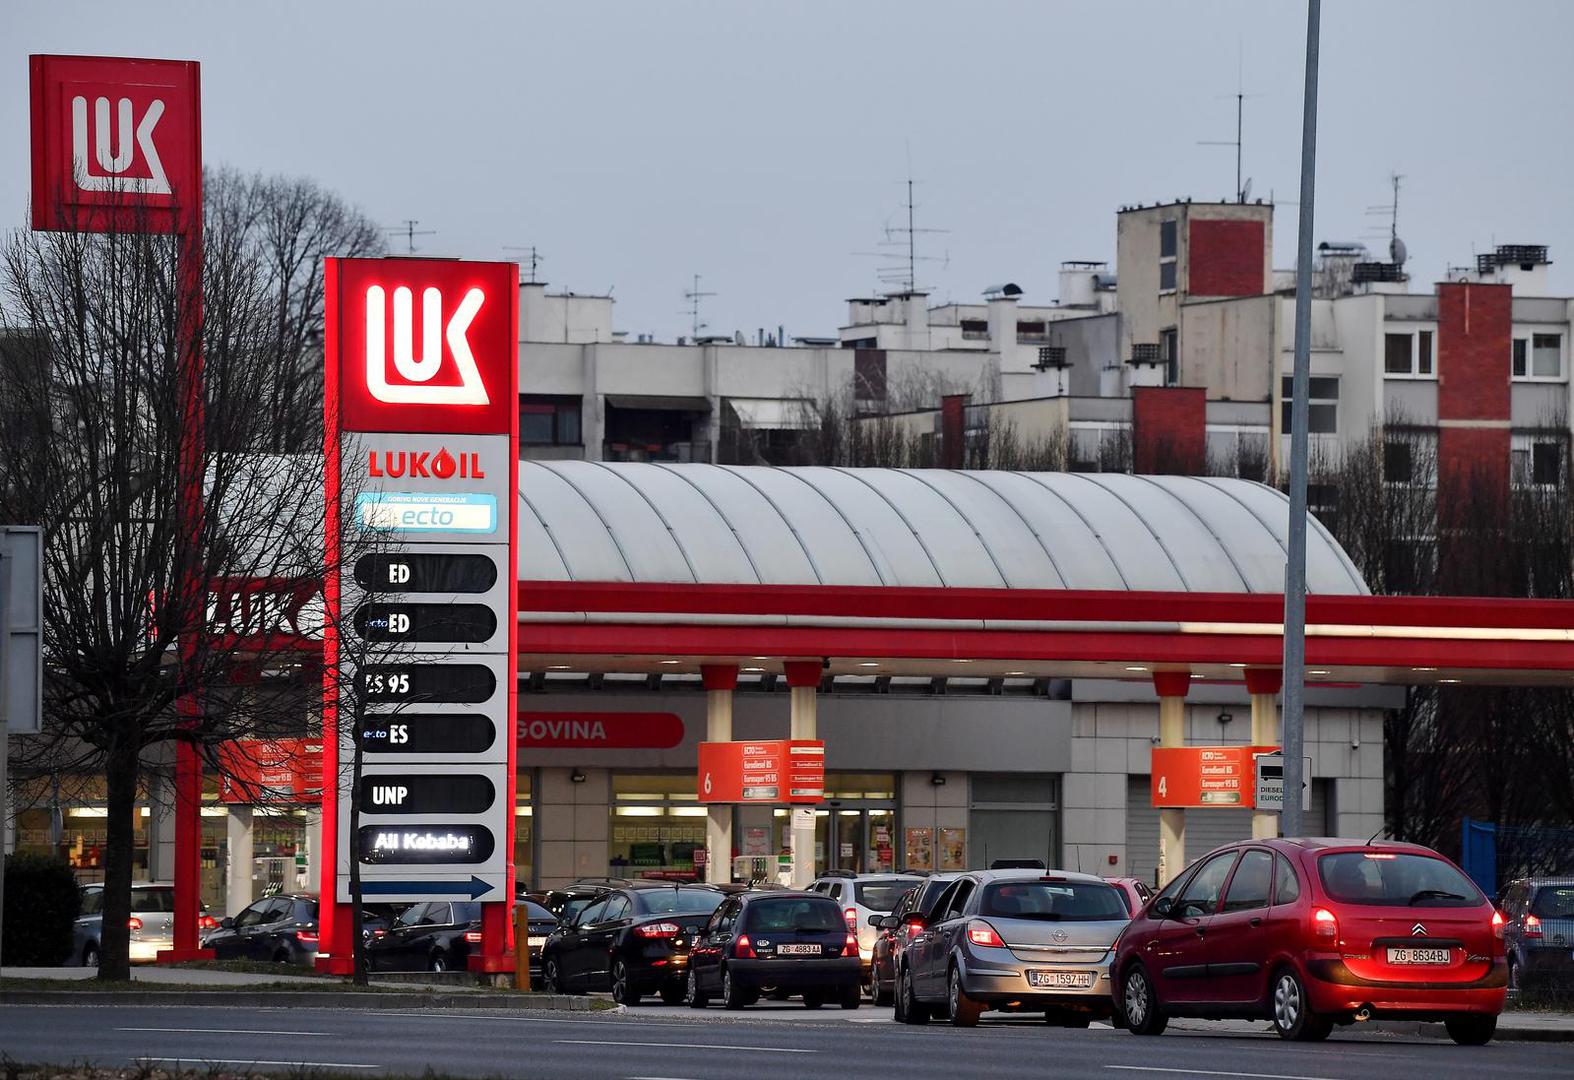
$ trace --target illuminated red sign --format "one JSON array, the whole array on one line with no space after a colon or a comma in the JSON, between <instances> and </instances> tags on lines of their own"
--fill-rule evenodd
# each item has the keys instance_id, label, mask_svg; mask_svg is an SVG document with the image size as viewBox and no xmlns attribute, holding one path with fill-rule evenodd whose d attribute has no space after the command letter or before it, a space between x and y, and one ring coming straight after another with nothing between
<instances>
[{"instance_id":1,"label":"illuminated red sign","mask_svg":"<svg viewBox=\"0 0 1574 1080\"><path fill-rule=\"evenodd\" d=\"M218 753L220 764L220 798L227 803L296 803L312 801L321 797L322 743L320 739L298 739L268 740L244 739L219 744Z\"/></svg>"},{"instance_id":2,"label":"illuminated red sign","mask_svg":"<svg viewBox=\"0 0 1574 1080\"><path fill-rule=\"evenodd\" d=\"M418 259L328 259L325 284L328 363L337 369L343 430L360 431L510 434L517 416L517 269L514 264Z\"/></svg>"},{"instance_id":3,"label":"illuminated red sign","mask_svg":"<svg viewBox=\"0 0 1574 1080\"><path fill-rule=\"evenodd\" d=\"M1158 807L1253 807L1255 803L1254 755L1270 752L1279 748L1270 746L1185 746L1152 749L1151 784L1152 805Z\"/></svg>"},{"instance_id":4,"label":"illuminated red sign","mask_svg":"<svg viewBox=\"0 0 1574 1080\"><path fill-rule=\"evenodd\" d=\"M184 213L201 213L199 65L195 62L106 57L34 55L30 62L32 146L32 227L38 230L168 232L181 230Z\"/></svg>"},{"instance_id":5,"label":"illuminated red sign","mask_svg":"<svg viewBox=\"0 0 1574 1080\"><path fill-rule=\"evenodd\" d=\"M767 803L820 802L824 794L824 742L805 740L767 740L743 742L702 742L699 747L698 797L701 803Z\"/></svg>"},{"instance_id":6,"label":"illuminated red sign","mask_svg":"<svg viewBox=\"0 0 1574 1080\"><path fill-rule=\"evenodd\" d=\"M667 749L678 745L684 738L684 723L677 714L665 712L544 712L522 711L518 714L519 745L535 749L572 748L603 749Z\"/></svg>"}]
</instances>

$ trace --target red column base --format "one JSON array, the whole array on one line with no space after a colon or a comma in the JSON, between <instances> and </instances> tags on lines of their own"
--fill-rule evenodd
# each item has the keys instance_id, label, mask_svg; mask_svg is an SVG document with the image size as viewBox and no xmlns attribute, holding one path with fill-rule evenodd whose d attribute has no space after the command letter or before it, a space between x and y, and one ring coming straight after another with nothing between
<instances>
[{"instance_id":1,"label":"red column base","mask_svg":"<svg viewBox=\"0 0 1574 1080\"><path fill-rule=\"evenodd\" d=\"M329 956L319 955L315 960L314 967L316 972L320 974L340 976L352 976L354 972L354 956Z\"/></svg>"},{"instance_id":2,"label":"red column base","mask_svg":"<svg viewBox=\"0 0 1574 1080\"><path fill-rule=\"evenodd\" d=\"M468 957L468 970L474 973L491 974L502 973L513 974L515 970L515 958L513 952L503 954L487 954L483 955L473 954Z\"/></svg>"},{"instance_id":3,"label":"red column base","mask_svg":"<svg viewBox=\"0 0 1574 1080\"><path fill-rule=\"evenodd\" d=\"M157 952L155 962L159 964L174 964L188 962L212 960L216 959L216 952L211 949L200 948L190 949L173 948Z\"/></svg>"}]
</instances>

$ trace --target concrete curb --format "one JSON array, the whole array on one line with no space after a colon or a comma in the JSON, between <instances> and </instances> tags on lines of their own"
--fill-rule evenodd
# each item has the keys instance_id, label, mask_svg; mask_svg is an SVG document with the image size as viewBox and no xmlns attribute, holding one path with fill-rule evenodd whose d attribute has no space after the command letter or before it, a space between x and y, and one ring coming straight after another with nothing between
<instances>
[{"instance_id":1,"label":"concrete curb","mask_svg":"<svg viewBox=\"0 0 1574 1080\"><path fill-rule=\"evenodd\" d=\"M592 998L580 996L537 994L499 994L483 992L445 993L424 992L250 991L181 990L175 991L0 991L0 1005L148 1006L161 1004L195 1006L222 1005L255 1008L331 1008L344 1009L417 1008L440 1009L490 1009L592 1012Z\"/></svg>"}]
</instances>

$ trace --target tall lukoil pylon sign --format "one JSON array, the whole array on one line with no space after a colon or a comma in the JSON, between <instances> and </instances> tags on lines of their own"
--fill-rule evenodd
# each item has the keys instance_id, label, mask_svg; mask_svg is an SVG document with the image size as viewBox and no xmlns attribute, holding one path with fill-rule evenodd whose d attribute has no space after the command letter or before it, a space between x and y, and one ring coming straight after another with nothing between
<instances>
[{"instance_id":1,"label":"tall lukoil pylon sign","mask_svg":"<svg viewBox=\"0 0 1574 1080\"><path fill-rule=\"evenodd\" d=\"M319 967L340 974L352 969L350 765L357 739L363 755L359 858L363 898L369 901L481 900L483 944L471 968L512 971L510 942L516 786L516 574L518 277L516 264L404 259L326 260L326 394L329 615L325 654L322 900L326 911Z\"/></svg>"}]
</instances>

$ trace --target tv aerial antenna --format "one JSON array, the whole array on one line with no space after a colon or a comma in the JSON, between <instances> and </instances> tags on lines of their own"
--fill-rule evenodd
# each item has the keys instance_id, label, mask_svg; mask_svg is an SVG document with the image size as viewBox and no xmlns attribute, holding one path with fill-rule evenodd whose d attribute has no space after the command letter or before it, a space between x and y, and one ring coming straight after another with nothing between
<instances>
[{"instance_id":1,"label":"tv aerial antenna","mask_svg":"<svg viewBox=\"0 0 1574 1080\"><path fill-rule=\"evenodd\" d=\"M503 251L520 252L528 252L528 283L537 283L538 279L537 273L539 265L544 259L534 244L527 246L504 246ZM527 263L521 259L521 272L524 273Z\"/></svg>"},{"instance_id":2,"label":"tv aerial antenna","mask_svg":"<svg viewBox=\"0 0 1574 1080\"><path fill-rule=\"evenodd\" d=\"M422 230L415 228L421 223L417 219L404 219L398 227L384 227L382 231L392 235L403 235L406 239L408 255L414 255L417 251L414 241L414 236L436 235L436 230Z\"/></svg>"},{"instance_id":3,"label":"tv aerial antenna","mask_svg":"<svg viewBox=\"0 0 1574 1080\"><path fill-rule=\"evenodd\" d=\"M1390 262L1402 268L1408 257L1407 247L1396 231L1400 199L1401 182L1405 177L1395 171L1388 176L1392 190L1391 202L1367 206L1364 213L1370 217L1387 217L1389 224L1388 234ZM1381 238L1381 233L1374 234L1374 238Z\"/></svg>"},{"instance_id":4,"label":"tv aerial antenna","mask_svg":"<svg viewBox=\"0 0 1574 1080\"><path fill-rule=\"evenodd\" d=\"M940 263L942 271L949 266L949 251L939 256L918 254L918 236L922 234L943 234L951 231L943 228L920 227L916 223L915 185L920 182L913 178L909 154L908 176L905 180L905 201L893 215L888 216L882 228L884 239L875 245L883 250L868 252L854 252L855 255L886 260L886 265L876 268L876 276L882 286L895 291L910 293L918 291L917 266L921 263Z\"/></svg>"},{"instance_id":5,"label":"tv aerial antenna","mask_svg":"<svg viewBox=\"0 0 1574 1080\"><path fill-rule=\"evenodd\" d=\"M707 328L708 324L700 320L701 300L718 295L713 291L704 291L700 289L701 275L693 274L692 287L683 293L684 297L689 303L689 307L682 311L691 318L691 331L693 340L697 340L701 330Z\"/></svg>"},{"instance_id":6,"label":"tv aerial antenna","mask_svg":"<svg viewBox=\"0 0 1574 1080\"><path fill-rule=\"evenodd\" d=\"M1244 204L1249 197L1251 189L1251 178L1243 178L1243 129L1244 99L1265 96L1261 94L1244 92L1244 73L1243 48L1238 39L1238 72L1236 92L1232 95L1222 95L1222 97L1234 97L1236 105L1236 131L1234 140L1201 140L1196 145L1209 146L1234 147L1235 152L1235 193L1237 202Z\"/></svg>"}]
</instances>

